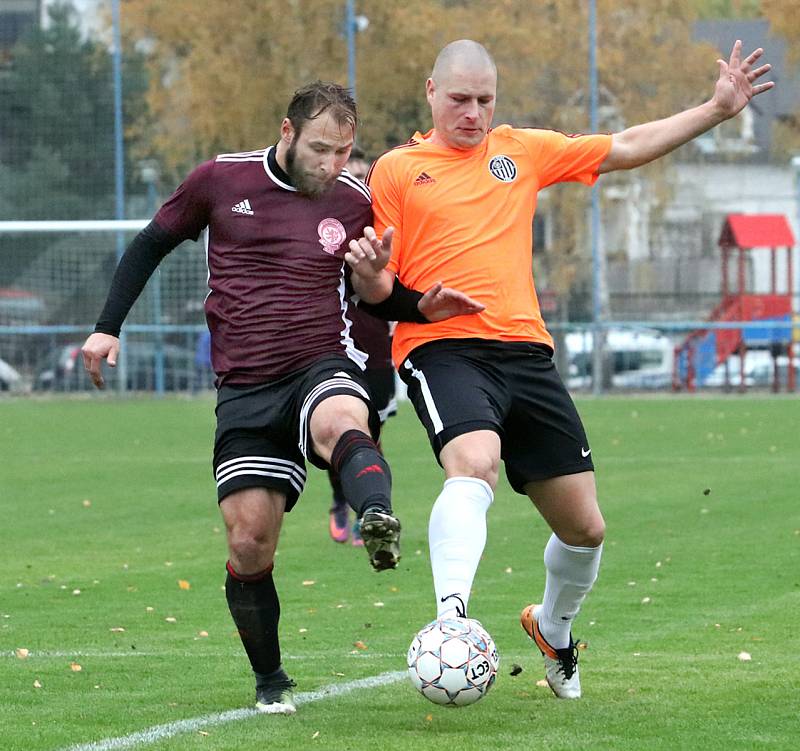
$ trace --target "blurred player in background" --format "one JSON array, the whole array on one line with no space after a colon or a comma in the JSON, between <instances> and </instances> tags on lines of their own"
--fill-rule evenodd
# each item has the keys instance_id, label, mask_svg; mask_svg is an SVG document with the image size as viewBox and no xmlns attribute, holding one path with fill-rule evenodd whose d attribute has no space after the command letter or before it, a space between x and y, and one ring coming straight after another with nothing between
<instances>
[{"instance_id":1,"label":"blurred player in background","mask_svg":"<svg viewBox=\"0 0 800 751\"><path fill-rule=\"evenodd\" d=\"M543 654L549 687L560 698L579 698L578 651L570 627L597 576L606 526L597 501L591 449L580 418L552 363L553 342L541 316L531 271L532 225L538 191L556 182L575 181L592 185L601 173L638 167L659 158L740 112L754 96L772 88L773 83L755 83L771 66L756 66L763 51L759 48L742 60L740 40L735 43L728 61L718 60L719 73L713 96L702 105L611 135L567 136L556 131L492 126L498 73L489 52L477 42L462 39L442 49L425 86L435 128L377 159L368 177L377 224L347 254L357 292L373 303L387 296L397 276L405 284L422 288L431 277L459 288L486 306L480 315L424 327L400 321L393 337L394 360L447 479L429 520L429 542L438 616L466 616L471 587L486 541L486 514L493 499L501 458L512 489L529 497L552 530L544 555L546 578L542 603L526 606L521 615L522 626ZM393 239L391 262L387 263L386 234Z\"/></svg>"},{"instance_id":2,"label":"blurred player in background","mask_svg":"<svg viewBox=\"0 0 800 751\"><path fill-rule=\"evenodd\" d=\"M392 323L381 319L354 306L351 310L352 325L351 335L358 349L368 354L364 375L372 401L378 411L382 427L388 418L396 413L395 388L395 373L391 358L391 337ZM329 512L329 530L331 538L337 543L346 543L349 539L354 546L363 546L359 519L350 520L350 509L343 492L339 478L333 470L328 469L332 491L332 505ZM363 181L366 177L370 164L364 152L357 146L353 146L346 168L351 175ZM377 440L379 450L382 444Z\"/></svg>"},{"instance_id":3,"label":"blurred player in background","mask_svg":"<svg viewBox=\"0 0 800 751\"><path fill-rule=\"evenodd\" d=\"M97 387L103 387L101 364L116 365L121 324L159 262L184 240L206 235L210 291L205 301L213 367L217 377L217 424L213 460L219 507L226 524L229 557L225 590L229 609L255 674L257 710L272 714L294 714L293 682L282 668L278 629L280 604L273 577L274 558L284 514L294 508L306 481L305 460L322 469L332 467L340 478L349 504L361 518L366 551L375 571L397 567L400 525L392 511L390 470L376 444L380 423L362 376L364 356L350 339L344 261L348 239L360 236L372 218L369 193L364 184L341 172L350 155L357 122L356 105L346 88L317 81L297 91L281 125L278 143L267 149L221 155L196 167L129 246L119 264L98 323L82 348L85 366ZM464 296L436 285L424 295L395 287L402 309L390 317L423 321L481 309Z\"/></svg>"}]
</instances>

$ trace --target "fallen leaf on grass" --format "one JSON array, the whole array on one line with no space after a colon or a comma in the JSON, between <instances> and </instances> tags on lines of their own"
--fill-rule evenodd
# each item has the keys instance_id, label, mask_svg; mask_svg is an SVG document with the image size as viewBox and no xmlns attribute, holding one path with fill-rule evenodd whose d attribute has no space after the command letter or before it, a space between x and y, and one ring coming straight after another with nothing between
<instances>
[{"instance_id":1,"label":"fallen leaf on grass","mask_svg":"<svg viewBox=\"0 0 800 751\"><path fill-rule=\"evenodd\" d=\"M432 722L433 718L432 714L428 714L427 716L426 714L425 720L428 722Z\"/></svg>"},{"instance_id":2,"label":"fallen leaf on grass","mask_svg":"<svg viewBox=\"0 0 800 751\"><path fill-rule=\"evenodd\" d=\"M209 635L208 631L202 630L198 632L198 637L203 638L207 638Z\"/></svg>"},{"instance_id":3,"label":"fallen leaf on grass","mask_svg":"<svg viewBox=\"0 0 800 751\"><path fill-rule=\"evenodd\" d=\"M86 508L87 508L91 507L91 500L87 499L84 499L82 502L83 507Z\"/></svg>"},{"instance_id":4,"label":"fallen leaf on grass","mask_svg":"<svg viewBox=\"0 0 800 751\"><path fill-rule=\"evenodd\" d=\"M538 687L549 688L549 685L545 679L541 679L536 682L536 686Z\"/></svg>"},{"instance_id":5,"label":"fallen leaf on grass","mask_svg":"<svg viewBox=\"0 0 800 751\"><path fill-rule=\"evenodd\" d=\"M72 662L71 664L70 662L70 667L71 671L75 672L79 672L82 670L82 666L78 663Z\"/></svg>"},{"instance_id":6,"label":"fallen leaf on grass","mask_svg":"<svg viewBox=\"0 0 800 751\"><path fill-rule=\"evenodd\" d=\"M20 659L26 659L29 655L29 650L26 648L17 648L15 651L16 657Z\"/></svg>"},{"instance_id":7,"label":"fallen leaf on grass","mask_svg":"<svg viewBox=\"0 0 800 751\"><path fill-rule=\"evenodd\" d=\"M37 679L35 679L33 683L33 687L39 689L37 688L42 688L42 686L41 682Z\"/></svg>"},{"instance_id":8,"label":"fallen leaf on grass","mask_svg":"<svg viewBox=\"0 0 800 751\"><path fill-rule=\"evenodd\" d=\"M191 589L191 583L186 580L181 580L183 579L179 580L178 581L178 585L181 590L187 590Z\"/></svg>"},{"instance_id":9,"label":"fallen leaf on grass","mask_svg":"<svg viewBox=\"0 0 800 751\"><path fill-rule=\"evenodd\" d=\"M354 642L353 646L360 650L367 650L368 648L366 644L362 641L358 641Z\"/></svg>"}]
</instances>

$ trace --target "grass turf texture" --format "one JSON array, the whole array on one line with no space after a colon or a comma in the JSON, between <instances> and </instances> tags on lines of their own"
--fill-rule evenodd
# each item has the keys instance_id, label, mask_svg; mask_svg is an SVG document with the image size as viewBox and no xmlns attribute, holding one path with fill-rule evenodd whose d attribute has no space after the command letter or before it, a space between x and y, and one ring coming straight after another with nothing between
<instances>
[{"instance_id":1,"label":"grass turf texture","mask_svg":"<svg viewBox=\"0 0 800 751\"><path fill-rule=\"evenodd\" d=\"M611 399L579 402L592 443L608 533L601 576L574 629L589 645L582 654L583 700L560 703L535 682L543 677L540 659L518 625L519 609L542 595L541 554L549 532L525 499L512 493L502 478L489 516L489 541L475 584L470 611L494 636L502 658L498 681L486 699L468 709L441 709L421 698L406 681L305 704L295 717L252 717L130 747L154 749L461 749L796 749L800 735L796 622L800 604L800 516L797 503L799 402L781 398L677 399ZM226 548L209 466L214 408L209 400L99 400L82 401L0 401L0 514L0 747L3 751L57 749L140 732L157 725L252 706L254 686L222 593ZM363 550L332 543L327 537L327 477L314 469L300 505L286 518L276 566L285 664L300 693L404 668L405 651L415 631L432 618L434 610L426 541L427 516L442 479L408 404L388 425L383 442L394 471L395 506L404 524L404 557L398 571L374 574Z\"/></svg>"}]
</instances>

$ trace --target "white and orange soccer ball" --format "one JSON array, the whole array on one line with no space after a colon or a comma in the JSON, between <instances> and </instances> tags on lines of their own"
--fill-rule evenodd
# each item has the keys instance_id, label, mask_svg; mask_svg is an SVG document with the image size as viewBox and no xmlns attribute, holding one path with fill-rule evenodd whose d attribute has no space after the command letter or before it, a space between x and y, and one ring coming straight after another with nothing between
<instances>
[{"instance_id":1,"label":"white and orange soccer ball","mask_svg":"<svg viewBox=\"0 0 800 751\"><path fill-rule=\"evenodd\" d=\"M449 706L465 706L475 703L489 691L495 680L499 664L499 658L493 639L477 620L465 618L447 618L433 621L421 629L413 638L407 654L408 673L412 684L419 692L433 703Z\"/></svg>"}]
</instances>

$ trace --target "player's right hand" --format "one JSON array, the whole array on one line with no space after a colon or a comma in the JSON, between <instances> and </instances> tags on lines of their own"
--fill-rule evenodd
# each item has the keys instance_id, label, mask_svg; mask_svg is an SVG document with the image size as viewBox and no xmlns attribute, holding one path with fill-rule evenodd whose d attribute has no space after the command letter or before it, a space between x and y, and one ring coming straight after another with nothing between
<instances>
[{"instance_id":1,"label":"player's right hand","mask_svg":"<svg viewBox=\"0 0 800 751\"><path fill-rule=\"evenodd\" d=\"M94 385L99 389L105 388L105 381L102 375L102 363L105 359L110 367L115 367L120 347L119 339L114 336L96 332L89 336L81 349L85 369L89 374Z\"/></svg>"},{"instance_id":2,"label":"player's right hand","mask_svg":"<svg viewBox=\"0 0 800 751\"><path fill-rule=\"evenodd\" d=\"M364 235L358 240L350 240L349 249L345 256L345 260L350 266L354 273L366 279L373 277L379 277L391 258L393 227L387 227L382 237L378 238L374 228L367 226L364 231Z\"/></svg>"}]
</instances>

